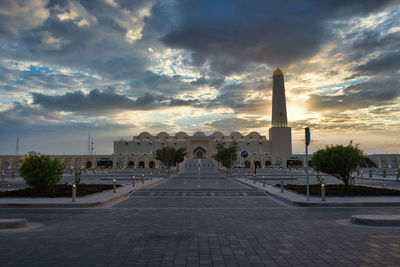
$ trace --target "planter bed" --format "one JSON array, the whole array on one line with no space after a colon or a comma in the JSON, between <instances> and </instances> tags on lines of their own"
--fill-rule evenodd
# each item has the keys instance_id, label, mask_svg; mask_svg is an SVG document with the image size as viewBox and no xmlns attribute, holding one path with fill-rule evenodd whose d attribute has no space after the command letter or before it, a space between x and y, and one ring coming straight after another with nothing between
<instances>
[{"instance_id":1,"label":"planter bed","mask_svg":"<svg viewBox=\"0 0 400 267\"><path fill-rule=\"evenodd\" d=\"M350 191L346 191L343 184L330 184L325 186L326 196L370 196L391 195L395 195L400 196L400 191L391 189L379 188L364 186L352 186ZM285 188L294 191L301 194L306 194L306 185L298 185L288 184L283 186ZM321 195L321 184L313 184L309 186L310 195L317 196ZM278 183L276 186L280 186Z\"/></svg>"},{"instance_id":2,"label":"planter bed","mask_svg":"<svg viewBox=\"0 0 400 267\"><path fill-rule=\"evenodd\" d=\"M31 187L28 187L23 189L0 192L0 197L71 197L72 193L72 185L64 184L60 184L55 186L47 191L43 193L39 190ZM77 186L77 196L84 196L112 189L114 185L100 184L81 184ZM117 187L121 187L118 184Z\"/></svg>"}]
</instances>

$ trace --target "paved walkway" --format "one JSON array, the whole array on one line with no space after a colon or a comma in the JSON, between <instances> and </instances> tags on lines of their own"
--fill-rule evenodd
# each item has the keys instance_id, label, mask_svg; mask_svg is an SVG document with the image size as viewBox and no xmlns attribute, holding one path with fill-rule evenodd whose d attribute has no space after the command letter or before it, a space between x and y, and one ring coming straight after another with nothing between
<instances>
[{"instance_id":1,"label":"paved walkway","mask_svg":"<svg viewBox=\"0 0 400 267\"><path fill-rule=\"evenodd\" d=\"M352 214L399 214L400 208L299 208L275 201L274 199L255 187L205 171L197 172L193 170L167 180L152 187L134 192L111 207L100 209L0 209L0 218L11 217L18 218L23 217L32 222L44 223L44 227L24 232L0 232L0 245L4 251L0 256L0 266L265 266L398 266L400 262L400 229L353 226L337 222L350 219Z\"/></svg>"}]
</instances>

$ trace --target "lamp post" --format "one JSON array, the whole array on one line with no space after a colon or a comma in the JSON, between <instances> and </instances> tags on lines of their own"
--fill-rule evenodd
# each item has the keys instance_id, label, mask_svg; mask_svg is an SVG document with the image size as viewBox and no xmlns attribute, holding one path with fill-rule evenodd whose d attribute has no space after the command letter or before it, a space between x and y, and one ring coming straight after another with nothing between
<instances>
[{"instance_id":1,"label":"lamp post","mask_svg":"<svg viewBox=\"0 0 400 267\"><path fill-rule=\"evenodd\" d=\"M305 129L305 141L306 159L306 183L307 197L307 201L309 201L309 183L308 162L308 146L310 143L310 130L307 126Z\"/></svg>"}]
</instances>

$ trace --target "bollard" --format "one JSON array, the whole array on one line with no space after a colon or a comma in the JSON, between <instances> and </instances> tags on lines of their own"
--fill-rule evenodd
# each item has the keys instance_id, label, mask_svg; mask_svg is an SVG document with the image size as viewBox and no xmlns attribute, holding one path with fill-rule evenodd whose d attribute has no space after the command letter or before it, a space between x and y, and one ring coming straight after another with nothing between
<instances>
[{"instance_id":1,"label":"bollard","mask_svg":"<svg viewBox=\"0 0 400 267\"><path fill-rule=\"evenodd\" d=\"M283 191L283 187L284 181L285 180L281 179L280 180L281 184L280 182L281 188L281 193L285 192Z\"/></svg>"},{"instance_id":2,"label":"bollard","mask_svg":"<svg viewBox=\"0 0 400 267\"><path fill-rule=\"evenodd\" d=\"M113 179L113 193L116 193L116 179Z\"/></svg>"},{"instance_id":3,"label":"bollard","mask_svg":"<svg viewBox=\"0 0 400 267\"><path fill-rule=\"evenodd\" d=\"M73 184L72 187L72 202L76 202L76 184Z\"/></svg>"},{"instance_id":4,"label":"bollard","mask_svg":"<svg viewBox=\"0 0 400 267\"><path fill-rule=\"evenodd\" d=\"M385 179L386 176L386 169L384 169L382 175Z\"/></svg>"},{"instance_id":5,"label":"bollard","mask_svg":"<svg viewBox=\"0 0 400 267\"><path fill-rule=\"evenodd\" d=\"M152 182L152 178L153 176L151 171L150 175L150 179Z\"/></svg>"},{"instance_id":6,"label":"bollard","mask_svg":"<svg viewBox=\"0 0 400 267\"><path fill-rule=\"evenodd\" d=\"M399 181L399 171L400 173L399 168L396 172L396 181Z\"/></svg>"},{"instance_id":7,"label":"bollard","mask_svg":"<svg viewBox=\"0 0 400 267\"><path fill-rule=\"evenodd\" d=\"M135 176L132 177L133 180L132 181L133 187L135 187Z\"/></svg>"},{"instance_id":8,"label":"bollard","mask_svg":"<svg viewBox=\"0 0 400 267\"><path fill-rule=\"evenodd\" d=\"M252 175L254 176L253 179L253 184L257 183L256 182L256 174Z\"/></svg>"},{"instance_id":9,"label":"bollard","mask_svg":"<svg viewBox=\"0 0 400 267\"><path fill-rule=\"evenodd\" d=\"M144 174L142 174L142 184L144 184L144 179L145 181L144 177Z\"/></svg>"},{"instance_id":10,"label":"bollard","mask_svg":"<svg viewBox=\"0 0 400 267\"><path fill-rule=\"evenodd\" d=\"M386 184L384 184L384 189L386 189Z\"/></svg>"},{"instance_id":11,"label":"bollard","mask_svg":"<svg viewBox=\"0 0 400 267\"><path fill-rule=\"evenodd\" d=\"M372 178L373 176L373 172L370 168L369 173L369 177Z\"/></svg>"},{"instance_id":12,"label":"bollard","mask_svg":"<svg viewBox=\"0 0 400 267\"><path fill-rule=\"evenodd\" d=\"M265 186L265 176L262 176L263 186L264 188Z\"/></svg>"},{"instance_id":13,"label":"bollard","mask_svg":"<svg viewBox=\"0 0 400 267\"><path fill-rule=\"evenodd\" d=\"M351 180L351 184L354 185L355 185L355 180L356 176L354 173L351 177L352 179Z\"/></svg>"},{"instance_id":14,"label":"bollard","mask_svg":"<svg viewBox=\"0 0 400 267\"><path fill-rule=\"evenodd\" d=\"M325 201L325 184L322 183L321 186L321 195L322 201Z\"/></svg>"},{"instance_id":15,"label":"bollard","mask_svg":"<svg viewBox=\"0 0 400 267\"><path fill-rule=\"evenodd\" d=\"M362 179L363 177L363 171L360 171L361 177Z\"/></svg>"}]
</instances>

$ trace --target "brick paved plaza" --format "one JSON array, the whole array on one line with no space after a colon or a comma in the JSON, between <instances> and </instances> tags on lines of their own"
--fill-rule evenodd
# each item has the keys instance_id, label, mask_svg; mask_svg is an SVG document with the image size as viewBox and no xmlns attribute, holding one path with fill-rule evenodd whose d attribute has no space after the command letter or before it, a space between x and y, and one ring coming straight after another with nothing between
<instances>
[{"instance_id":1,"label":"brick paved plaza","mask_svg":"<svg viewBox=\"0 0 400 267\"><path fill-rule=\"evenodd\" d=\"M226 178L209 172L202 172L199 179L198 174L189 172L169 179L153 187L141 190L111 206L91 209L0 209L0 218L25 218L29 221L43 223L43 227L26 231L12 232L0 232L0 245L2 249L0 259L0 266L198 266L381 266L400 266L400 228L386 228L354 226L336 221L349 219L352 214L400 214L400 208L300 208L281 203L259 190L230 178Z\"/></svg>"}]
</instances>

